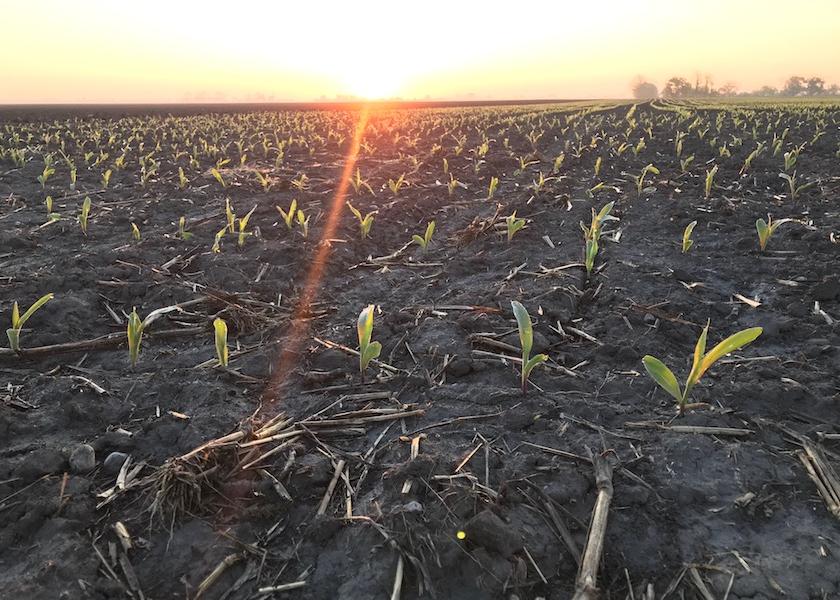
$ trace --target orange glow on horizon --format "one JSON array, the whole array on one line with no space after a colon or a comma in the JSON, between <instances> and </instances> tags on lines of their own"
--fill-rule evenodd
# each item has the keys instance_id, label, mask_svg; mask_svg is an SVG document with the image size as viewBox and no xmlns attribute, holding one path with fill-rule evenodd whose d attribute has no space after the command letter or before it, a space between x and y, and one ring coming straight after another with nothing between
<instances>
[{"instance_id":1,"label":"orange glow on horizon","mask_svg":"<svg viewBox=\"0 0 840 600\"><path fill-rule=\"evenodd\" d=\"M98 0L59 3L52 0L31 0L3 6L4 40L13 51L0 64L0 103L66 102L309 101L352 95L372 98L443 99L592 98L628 97L632 79L639 74L661 87L670 76L711 75L717 85L733 82L742 90L781 85L789 75L820 76L830 83L840 83L840 14L835 0L801 0L793 11L786 0L643 0L634 4L621 0L603 0L596 8L579 0L536 0L526 7L496 0L482 2L430 0L421 4L401 5L384 0L330 1L315 3L271 3L259 0L242 0L234 5L216 0L172 2L149 0L141 6Z\"/></svg>"}]
</instances>

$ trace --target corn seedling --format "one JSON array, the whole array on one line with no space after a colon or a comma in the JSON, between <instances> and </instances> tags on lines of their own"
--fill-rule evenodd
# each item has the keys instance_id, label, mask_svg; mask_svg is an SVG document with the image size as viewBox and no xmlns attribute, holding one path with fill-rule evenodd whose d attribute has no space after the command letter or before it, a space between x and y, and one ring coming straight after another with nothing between
<instances>
[{"instance_id":1,"label":"corn seedling","mask_svg":"<svg viewBox=\"0 0 840 600\"><path fill-rule=\"evenodd\" d=\"M595 261L599 250L599 243L598 238L588 238L585 243L584 256L584 264L588 275L591 274L594 268Z\"/></svg>"},{"instance_id":2,"label":"corn seedling","mask_svg":"<svg viewBox=\"0 0 840 600\"><path fill-rule=\"evenodd\" d=\"M137 223L132 222L131 225L132 236L135 241L140 241L141 239L141 233L139 227L135 224Z\"/></svg>"},{"instance_id":3,"label":"corn seedling","mask_svg":"<svg viewBox=\"0 0 840 600\"><path fill-rule=\"evenodd\" d=\"M302 210L298 209L296 214L296 218L302 237L308 238L310 216L305 216Z\"/></svg>"},{"instance_id":4,"label":"corn seedling","mask_svg":"<svg viewBox=\"0 0 840 600\"><path fill-rule=\"evenodd\" d=\"M792 175L785 173L779 173L779 177L786 180L788 182L791 199L796 200L802 192L816 184L816 182L808 182L801 185L797 185L796 171Z\"/></svg>"},{"instance_id":5,"label":"corn seedling","mask_svg":"<svg viewBox=\"0 0 840 600\"><path fill-rule=\"evenodd\" d=\"M211 168L210 171L211 175L215 178L215 180L224 188L228 187L220 171L216 168Z\"/></svg>"},{"instance_id":6,"label":"corn seedling","mask_svg":"<svg viewBox=\"0 0 840 600\"><path fill-rule=\"evenodd\" d=\"M714 165L711 169L706 171L705 184L704 190L705 192L705 198L709 199L714 184L714 180L715 176L718 171L718 166Z\"/></svg>"},{"instance_id":7,"label":"corn seedling","mask_svg":"<svg viewBox=\"0 0 840 600\"><path fill-rule=\"evenodd\" d=\"M519 218L516 217L516 211L515 211L505 219L507 231L507 239L509 243L512 240L513 236L524 227L526 223L525 219Z\"/></svg>"},{"instance_id":8,"label":"corn seedling","mask_svg":"<svg viewBox=\"0 0 840 600\"><path fill-rule=\"evenodd\" d=\"M447 158L444 157L442 161L443 174L445 175L449 173L449 164Z\"/></svg>"},{"instance_id":9,"label":"corn seedling","mask_svg":"<svg viewBox=\"0 0 840 600\"><path fill-rule=\"evenodd\" d=\"M490 180L488 191L488 195L487 200L492 199L499 185L499 181L498 177L493 176Z\"/></svg>"},{"instance_id":10,"label":"corn seedling","mask_svg":"<svg viewBox=\"0 0 840 600\"><path fill-rule=\"evenodd\" d=\"M749 344L757 338L763 331L761 327L745 329L727 338L714 347L710 352L706 353L706 343L709 326L707 322L695 346L692 367L685 384L682 390L674 374L663 362L653 356L647 355L643 357L643 363L646 370L653 380L676 400L680 414L684 414L685 409L697 406L688 403L691 391L706 371L720 358Z\"/></svg>"},{"instance_id":11,"label":"corn seedling","mask_svg":"<svg viewBox=\"0 0 840 600\"><path fill-rule=\"evenodd\" d=\"M220 318L216 318L213 323L214 327L214 337L216 352L219 366L227 369L229 358L229 352L227 342L228 329L225 321Z\"/></svg>"},{"instance_id":12,"label":"corn seedling","mask_svg":"<svg viewBox=\"0 0 840 600\"><path fill-rule=\"evenodd\" d=\"M364 377L364 373L371 361L379 356L381 352L381 344L376 341L371 341L374 317L374 305L368 305L360 314L357 321L357 329L359 344L360 372Z\"/></svg>"},{"instance_id":13,"label":"corn seedling","mask_svg":"<svg viewBox=\"0 0 840 600\"><path fill-rule=\"evenodd\" d=\"M45 203L46 209L48 214L51 214L53 211L53 200L52 196L48 195L45 199Z\"/></svg>"},{"instance_id":14,"label":"corn seedling","mask_svg":"<svg viewBox=\"0 0 840 600\"><path fill-rule=\"evenodd\" d=\"M193 237L192 233L186 230L186 221L185 216L180 216L178 224L178 237L183 240L187 241Z\"/></svg>"},{"instance_id":15,"label":"corn seedling","mask_svg":"<svg viewBox=\"0 0 840 600\"><path fill-rule=\"evenodd\" d=\"M768 213L768 217L767 221L761 218L757 219L756 224L756 229L758 234L760 250L764 251L769 240L777 228L782 224L793 221L793 219L785 218L786 219L774 220Z\"/></svg>"},{"instance_id":16,"label":"corn seedling","mask_svg":"<svg viewBox=\"0 0 840 600\"><path fill-rule=\"evenodd\" d=\"M594 177L597 179L599 176L602 165L602 157L598 156L595 163L594 170Z\"/></svg>"},{"instance_id":17,"label":"corn seedling","mask_svg":"<svg viewBox=\"0 0 840 600\"><path fill-rule=\"evenodd\" d=\"M183 167L178 167L179 183L179 189L185 189L190 183L184 172Z\"/></svg>"},{"instance_id":18,"label":"corn seedling","mask_svg":"<svg viewBox=\"0 0 840 600\"><path fill-rule=\"evenodd\" d=\"M691 238L693 231L697 224L697 220L691 222L685 227L682 238L682 253L687 253L694 244L694 242Z\"/></svg>"},{"instance_id":19,"label":"corn seedling","mask_svg":"<svg viewBox=\"0 0 840 600\"><path fill-rule=\"evenodd\" d=\"M389 179L388 182L388 186L393 195L397 196L402 187L406 184L405 178L405 174L401 174L397 180Z\"/></svg>"},{"instance_id":20,"label":"corn seedling","mask_svg":"<svg viewBox=\"0 0 840 600\"><path fill-rule=\"evenodd\" d=\"M361 212L357 209L348 201L346 203L348 207L359 222L361 239L366 239L369 235L370 230L374 221L374 217L376 210L363 216Z\"/></svg>"},{"instance_id":21,"label":"corn seedling","mask_svg":"<svg viewBox=\"0 0 840 600\"><path fill-rule=\"evenodd\" d=\"M136 366L139 355L144 327L144 323L139 317L134 307L128 318L127 329L127 338L129 350L129 354L130 362L132 367Z\"/></svg>"},{"instance_id":22,"label":"corn seedling","mask_svg":"<svg viewBox=\"0 0 840 600\"><path fill-rule=\"evenodd\" d=\"M268 192L272 186L272 182L269 177L265 176L259 171L255 171L255 177L262 188L264 192Z\"/></svg>"},{"instance_id":23,"label":"corn seedling","mask_svg":"<svg viewBox=\"0 0 840 600\"><path fill-rule=\"evenodd\" d=\"M48 163L46 163L41 175L36 178L41 185L42 189L45 189L46 183L49 178L55 173L55 169Z\"/></svg>"},{"instance_id":24,"label":"corn seedling","mask_svg":"<svg viewBox=\"0 0 840 600\"><path fill-rule=\"evenodd\" d=\"M355 174L351 179L350 182L357 196L363 188L368 190L371 195L375 195L371 186L366 181L361 178L360 171L357 167Z\"/></svg>"},{"instance_id":25,"label":"corn seedling","mask_svg":"<svg viewBox=\"0 0 840 600\"><path fill-rule=\"evenodd\" d=\"M681 172L686 173L688 172L691 164L694 160L694 155L691 155L685 158L681 158L680 161Z\"/></svg>"},{"instance_id":26,"label":"corn seedling","mask_svg":"<svg viewBox=\"0 0 840 600\"><path fill-rule=\"evenodd\" d=\"M642 192L646 189L644 185L645 179L648 173L651 173L655 175L660 175L660 171L652 164L647 164L642 170L638 176L631 175L636 186L638 196L641 196Z\"/></svg>"},{"instance_id":27,"label":"corn seedling","mask_svg":"<svg viewBox=\"0 0 840 600\"><path fill-rule=\"evenodd\" d=\"M258 206L254 206L244 217L238 219L238 245L240 248L244 246L245 240L248 235L250 235L246 230L248 222L251 216L254 212Z\"/></svg>"},{"instance_id":28,"label":"corn seedling","mask_svg":"<svg viewBox=\"0 0 840 600\"><path fill-rule=\"evenodd\" d=\"M293 224L297 210L297 203L296 199L292 199L290 206L288 211L284 211L280 206L276 206L277 211L279 212L282 218L288 229L292 229Z\"/></svg>"},{"instance_id":29,"label":"corn seedling","mask_svg":"<svg viewBox=\"0 0 840 600\"><path fill-rule=\"evenodd\" d=\"M214 253L220 253L221 249L220 244L221 240L228 231L228 227L227 225L217 232L214 237L214 242L210 250Z\"/></svg>"},{"instance_id":30,"label":"corn seedling","mask_svg":"<svg viewBox=\"0 0 840 600\"><path fill-rule=\"evenodd\" d=\"M424 252L427 248L433 235L436 225L435 221L430 221L427 225L424 235L422 237L416 234L412 236L412 241L417 244L421 247Z\"/></svg>"},{"instance_id":31,"label":"corn seedling","mask_svg":"<svg viewBox=\"0 0 840 600\"><path fill-rule=\"evenodd\" d=\"M54 297L54 293L48 293L41 297L26 310L23 315L20 315L18 303L15 301L12 308L11 328L6 331L9 341L11 350L15 352L20 352L20 336L23 326L30 317L45 304Z\"/></svg>"},{"instance_id":32,"label":"corn seedling","mask_svg":"<svg viewBox=\"0 0 840 600\"><path fill-rule=\"evenodd\" d=\"M110 179L112 175L112 169L108 169L103 172L101 176L101 180L102 188L105 189L109 188Z\"/></svg>"},{"instance_id":33,"label":"corn seedling","mask_svg":"<svg viewBox=\"0 0 840 600\"><path fill-rule=\"evenodd\" d=\"M530 355L533 345L533 329L531 319L527 311L523 305L517 301L512 301L511 305L517 324L521 349L521 389L523 394L526 393L529 376L532 370L538 365L547 361L549 356L543 354L538 354L531 357Z\"/></svg>"},{"instance_id":34,"label":"corn seedling","mask_svg":"<svg viewBox=\"0 0 840 600\"><path fill-rule=\"evenodd\" d=\"M454 178L454 177L450 172L449 177L449 182L447 183L448 195L451 196L460 184L458 180Z\"/></svg>"},{"instance_id":35,"label":"corn seedling","mask_svg":"<svg viewBox=\"0 0 840 600\"><path fill-rule=\"evenodd\" d=\"M230 199L225 199L225 213L228 231L229 230L232 234L235 230L235 225L236 217L230 203Z\"/></svg>"},{"instance_id":36,"label":"corn seedling","mask_svg":"<svg viewBox=\"0 0 840 600\"><path fill-rule=\"evenodd\" d=\"M91 201L90 197L85 197L82 206L79 218L80 227L84 235L87 236L88 223L91 206Z\"/></svg>"},{"instance_id":37,"label":"corn seedling","mask_svg":"<svg viewBox=\"0 0 840 600\"><path fill-rule=\"evenodd\" d=\"M599 240L601 236L604 222L612 220L619 220L609 214L614 206L614 202L610 202L603 207L596 213L594 208L591 209L592 215L591 225L587 227L582 223L579 224L584 234L585 239L594 239Z\"/></svg>"},{"instance_id":38,"label":"corn seedling","mask_svg":"<svg viewBox=\"0 0 840 600\"><path fill-rule=\"evenodd\" d=\"M565 159L565 153L561 153L553 160L552 174L557 174L562 167L563 163Z\"/></svg>"}]
</instances>

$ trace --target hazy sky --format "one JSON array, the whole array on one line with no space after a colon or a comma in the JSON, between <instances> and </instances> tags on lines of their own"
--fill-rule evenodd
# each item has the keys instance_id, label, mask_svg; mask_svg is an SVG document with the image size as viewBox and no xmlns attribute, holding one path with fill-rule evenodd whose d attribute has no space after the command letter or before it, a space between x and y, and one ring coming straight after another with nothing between
<instances>
[{"instance_id":1,"label":"hazy sky","mask_svg":"<svg viewBox=\"0 0 840 600\"><path fill-rule=\"evenodd\" d=\"M840 84L840 0L535 0L503 1L427 0L413 3L381 0L338 1L176 0L0 0L0 30L5 48L0 59L0 103L51 102L130 102L181 101L195 98L241 100L260 94L278 100L310 100L344 94L414 98L562 98L627 97L633 76L642 75L660 86L672 75L711 74L716 84L732 82L744 91L765 85L780 86L789 74L816 75Z\"/></svg>"}]
</instances>

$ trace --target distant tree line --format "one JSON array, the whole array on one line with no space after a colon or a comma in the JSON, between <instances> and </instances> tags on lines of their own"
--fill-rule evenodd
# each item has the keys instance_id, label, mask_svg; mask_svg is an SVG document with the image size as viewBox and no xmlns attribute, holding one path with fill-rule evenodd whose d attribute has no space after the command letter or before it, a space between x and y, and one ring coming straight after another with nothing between
<instances>
[{"instance_id":1,"label":"distant tree line","mask_svg":"<svg viewBox=\"0 0 840 600\"><path fill-rule=\"evenodd\" d=\"M833 84L829 85L820 77L811 77L793 76L789 77L781 89L770 86L764 86L757 90L751 91L739 91L734 83L727 83L719 87L715 87L711 77L707 75L701 76L697 75L693 83L682 77L671 77L660 91L657 86L641 77L637 77L632 84L632 91L635 99L652 99L660 97L672 99L743 96L752 97L772 97L776 96L791 97L840 96L840 86Z\"/></svg>"}]
</instances>

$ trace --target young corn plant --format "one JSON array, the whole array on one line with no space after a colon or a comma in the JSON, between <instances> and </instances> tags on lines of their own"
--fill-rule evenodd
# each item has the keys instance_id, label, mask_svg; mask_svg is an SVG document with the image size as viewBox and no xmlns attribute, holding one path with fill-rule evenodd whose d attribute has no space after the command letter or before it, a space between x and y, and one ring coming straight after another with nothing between
<instances>
[{"instance_id":1,"label":"young corn plant","mask_svg":"<svg viewBox=\"0 0 840 600\"><path fill-rule=\"evenodd\" d=\"M591 209L592 215L591 223L589 227L585 226L581 221L580 226L584 234L585 239L594 239L599 240L601 236L603 224L607 221L614 220L619 220L615 217L609 214L614 206L614 202L609 202L596 213L594 208Z\"/></svg>"},{"instance_id":2,"label":"young corn plant","mask_svg":"<svg viewBox=\"0 0 840 600\"><path fill-rule=\"evenodd\" d=\"M38 310L54 297L54 293L48 293L41 297L26 310L23 315L20 315L19 308L17 301L14 302L12 310L11 328L6 330L11 350L20 353L20 335L23 327L27 320Z\"/></svg>"},{"instance_id":3,"label":"young corn plant","mask_svg":"<svg viewBox=\"0 0 840 600\"><path fill-rule=\"evenodd\" d=\"M82 231L85 236L87 236L88 225L91 206L91 201L90 197L85 197L82 206L79 218L79 223Z\"/></svg>"},{"instance_id":4,"label":"young corn plant","mask_svg":"<svg viewBox=\"0 0 840 600\"><path fill-rule=\"evenodd\" d=\"M412 236L412 241L421 247L422 251L426 251L432 238L436 225L435 221L430 221L427 225L424 235L422 237L416 234Z\"/></svg>"},{"instance_id":5,"label":"young corn plant","mask_svg":"<svg viewBox=\"0 0 840 600\"><path fill-rule=\"evenodd\" d=\"M405 174L401 174L397 180L389 179L388 182L388 186L390 190L394 196L398 196L401 189L406 185Z\"/></svg>"},{"instance_id":6,"label":"young corn plant","mask_svg":"<svg viewBox=\"0 0 840 600\"><path fill-rule=\"evenodd\" d=\"M179 180L179 189L183 190L189 185L190 181L186 176L183 167L179 166L178 170Z\"/></svg>"},{"instance_id":7,"label":"young corn plant","mask_svg":"<svg viewBox=\"0 0 840 600\"><path fill-rule=\"evenodd\" d=\"M687 253L691 248L694 244L694 242L691 238L693 231L697 224L697 220L691 222L685 227L682 238L682 253Z\"/></svg>"},{"instance_id":8,"label":"young corn plant","mask_svg":"<svg viewBox=\"0 0 840 600\"><path fill-rule=\"evenodd\" d=\"M222 239L226 234L229 230L227 225L226 225L216 233L214 237L214 242L210 250L214 253L221 253L221 248L220 244Z\"/></svg>"},{"instance_id":9,"label":"young corn plant","mask_svg":"<svg viewBox=\"0 0 840 600\"><path fill-rule=\"evenodd\" d=\"M705 184L704 189L705 195L705 199L709 199L711 195L712 190L714 183L714 179L718 171L718 165L714 165L711 169L706 171Z\"/></svg>"},{"instance_id":10,"label":"young corn plant","mask_svg":"<svg viewBox=\"0 0 840 600\"><path fill-rule=\"evenodd\" d=\"M229 352L227 343L228 329L225 321L220 318L216 318L213 323L214 327L214 336L215 346L218 362L218 366L224 368L228 368L229 356Z\"/></svg>"},{"instance_id":11,"label":"young corn plant","mask_svg":"<svg viewBox=\"0 0 840 600\"><path fill-rule=\"evenodd\" d=\"M221 187L226 189L227 185L220 171L216 168L211 168L210 173L221 186Z\"/></svg>"},{"instance_id":12,"label":"young corn plant","mask_svg":"<svg viewBox=\"0 0 840 600\"><path fill-rule=\"evenodd\" d=\"M507 235L507 239L509 243L516 233L523 229L526 223L525 219L519 218L516 217L516 211L515 211L505 219L506 225Z\"/></svg>"},{"instance_id":13,"label":"young corn plant","mask_svg":"<svg viewBox=\"0 0 840 600\"><path fill-rule=\"evenodd\" d=\"M280 206L276 206L277 211L279 212L282 218L288 229L292 229L297 210L297 203L296 199L292 199L290 206L288 211L284 211Z\"/></svg>"},{"instance_id":14,"label":"young corn plant","mask_svg":"<svg viewBox=\"0 0 840 600\"><path fill-rule=\"evenodd\" d=\"M587 238L585 242L584 255L584 265L588 274L592 274L599 249L599 242L598 238Z\"/></svg>"},{"instance_id":15,"label":"young corn plant","mask_svg":"<svg viewBox=\"0 0 840 600\"><path fill-rule=\"evenodd\" d=\"M448 195L451 197L460 184L458 180L450 173L449 176L449 182L447 183Z\"/></svg>"},{"instance_id":16,"label":"young corn plant","mask_svg":"<svg viewBox=\"0 0 840 600\"><path fill-rule=\"evenodd\" d=\"M45 204L48 216L49 215L53 213L53 200L52 196L48 195L45 199Z\"/></svg>"},{"instance_id":17,"label":"young corn plant","mask_svg":"<svg viewBox=\"0 0 840 600\"><path fill-rule=\"evenodd\" d=\"M102 189L108 189L109 185L112 174L112 169L107 169L102 173L101 178Z\"/></svg>"},{"instance_id":18,"label":"young corn plant","mask_svg":"<svg viewBox=\"0 0 840 600\"><path fill-rule=\"evenodd\" d=\"M135 241L140 241L141 239L141 233L139 227L133 222L131 222L131 226L132 236Z\"/></svg>"},{"instance_id":19,"label":"young corn plant","mask_svg":"<svg viewBox=\"0 0 840 600\"><path fill-rule=\"evenodd\" d=\"M374 305L371 304L361 311L357 321L357 331L359 343L359 360L360 372L363 378L369 363L380 355L382 347L378 341L371 341L374 318Z\"/></svg>"},{"instance_id":20,"label":"young corn plant","mask_svg":"<svg viewBox=\"0 0 840 600\"><path fill-rule=\"evenodd\" d=\"M296 215L296 220L299 227L302 237L308 238L309 230L309 226L310 216L305 215L302 210L298 209Z\"/></svg>"},{"instance_id":21,"label":"young corn plant","mask_svg":"<svg viewBox=\"0 0 840 600\"><path fill-rule=\"evenodd\" d=\"M644 356L642 360L647 372L653 380L676 400L680 415L684 414L685 410L699 406L688 402L692 390L706 371L720 358L749 344L759 337L763 331L761 327L756 327L743 330L730 336L715 346L710 352L706 353L706 344L709 325L707 322L695 346L692 367L684 387L681 388L673 372L660 360L650 355Z\"/></svg>"},{"instance_id":22,"label":"young corn plant","mask_svg":"<svg viewBox=\"0 0 840 600\"><path fill-rule=\"evenodd\" d=\"M654 175L660 175L660 171L653 164L647 164L642 170L638 176L632 174L631 176L636 186L638 196L641 196L643 191L646 189L644 185L646 176L650 173Z\"/></svg>"},{"instance_id":23,"label":"young corn plant","mask_svg":"<svg viewBox=\"0 0 840 600\"><path fill-rule=\"evenodd\" d=\"M49 163L45 163L44 170L43 168L42 174L37 177L38 182L41 184L42 189L45 189L47 180L55 173L55 169Z\"/></svg>"},{"instance_id":24,"label":"young corn plant","mask_svg":"<svg viewBox=\"0 0 840 600\"><path fill-rule=\"evenodd\" d=\"M251 216L254 212L258 206L254 206L244 217L238 219L238 245L240 248L244 246L245 240L247 236L252 234L247 232L246 230L249 220Z\"/></svg>"},{"instance_id":25,"label":"young corn plant","mask_svg":"<svg viewBox=\"0 0 840 600\"><path fill-rule=\"evenodd\" d=\"M235 230L235 225L236 217L230 203L230 199L226 199L225 212L226 220L228 229L232 234Z\"/></svg>"},{"instance_id":26,"label":"young corn plant","mask_svg":"<svg viewBox=\"0 0 840 600\"><path fill-rule=\"evenodd\" d=\"M273 183L270 178L266 176L260 171L255 171L255 177L262 188L264 192L268 192L270 189Z\"/></svg>"},{"instance_id":27,"label":"young corn plant","mask_svg":"<svg viewBox=\"0 0 840 600\"><path fill-rule=\"evenodd\" d=\"M796 200L802 192L815 185L816 185L816 182L808 182L801 185L797 185L796 171L792 175L787 173L779 173L779 177L786 180L788 182L791 199Z\"/></svg>"},{"instance_id":28,"label":"young corn plant","mask_svg":"<svg viewBox=\"0 0 840 600\"><path fill-rule=\"evenodd\" d=\"M132 368L135 367L139 357L141 343L145 325L138 315L134 307L128 318L127 329L127 338L129 350L129 357Z\"/></svg>"},{"instance_id":29,"label":"young corn plant","mask_svg":"<svg viewBox=\"0 0 840 600\"><path fill-rule=\"evenodd\" d=\"M756 224L756 229L758 234L760 250L765 251L767 244L777 228L781 225L788 222L792 222L794 220L787 218L774 221L769 213L768 215L767 221L761 218L757 219Z\"/></svg>"},{"instance_id":30,"label":"young corn plant","mask_svg":"<svg viewBox=\"0 0 840 600\"><path fill-rule=\"evenodd\" d=\"M193 234L186 230L186 220L185 216L180 216L178 224L178 237L183 240L186 241L190 240L193 236Z\"/></svg>"},{"instance_id":31,"label":"young corn plant","mask_svg":"<svg viewBox=\"0 0 840 600\"><path fill-rule=\"evenodd\" d=\"M363 240L368 237L373 224L376 211L374 211L363 216L361 212L357 209L348 201L346 203L348 207L359 222L361 239Z\"/></svg>"},{"instance_id":32,"label":"young corn plant","mask_svg":"<svg viewBox=\"0 0 840 600\"><path fill-rule=\"evenodd\" d=\"M492 199L499 185L499 181L498 177L493 176L490 180L487 199L489 200Z\"/></svg>"},{"instance_id":33,"label":"young corn plant","mask_svg":"<svg viewBox=\"0 0 840 600\"><path fill-rule=\"evenodd\" d=\"M349 180L354 190L356 195L359 195L362 189L367 189L371 195L375 195L372 188L366 180L362 179L360 174L360 170L357 168L354 176Z\"/></svg>"},{"instance_id":34,"label":"young corn plant","mask_svg":"<svg viewBox=\"0 0 840 600\"><path fill-rule=\"evenodd\" d=\"M538 354L530 356L533 345L533 329L531 319L527 311L523 305L517 301L511 301L512 308L517 324L520 342L521 352L521 390L524 395L527 391L528 380L530 374L536 366L547 361L549 356L542 354Z\"/></svg>"}]
</instances>

